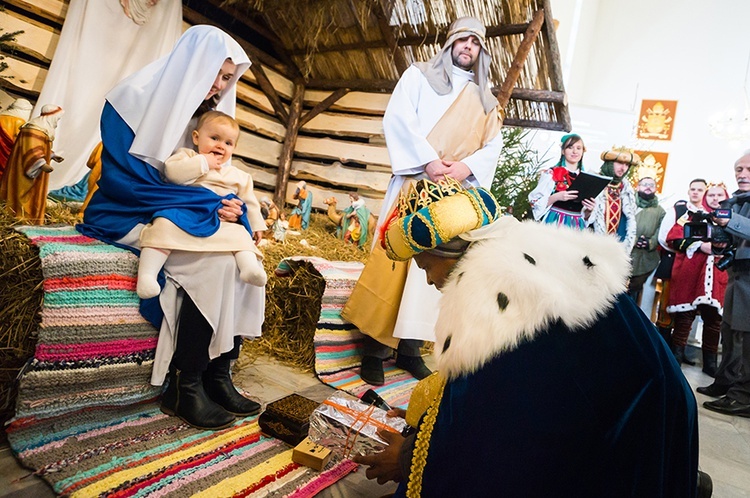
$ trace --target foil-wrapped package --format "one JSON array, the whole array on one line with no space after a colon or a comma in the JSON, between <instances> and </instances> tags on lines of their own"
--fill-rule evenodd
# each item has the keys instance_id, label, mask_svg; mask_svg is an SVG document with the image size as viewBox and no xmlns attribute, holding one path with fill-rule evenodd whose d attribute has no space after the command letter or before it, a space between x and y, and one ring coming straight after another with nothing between
<instances>
[{"instance_id":1,"label":"foil-wrapped package","mask_svg":"<svg viewBox=\"0 0 750 498\"><path fill-rule=\"evenodd\" d=\"M355 454L367 454L381 451L389 445L376 433L380 429L388 430L400 434L406 425L405 420L399 417L388 417L386 411L371 405L365 404L355 397L340 392L333 394L314 410L310 417L309 436L311 440L320 445L331 449L336 455L347 458Z\"/></svg>"}]
</instances>

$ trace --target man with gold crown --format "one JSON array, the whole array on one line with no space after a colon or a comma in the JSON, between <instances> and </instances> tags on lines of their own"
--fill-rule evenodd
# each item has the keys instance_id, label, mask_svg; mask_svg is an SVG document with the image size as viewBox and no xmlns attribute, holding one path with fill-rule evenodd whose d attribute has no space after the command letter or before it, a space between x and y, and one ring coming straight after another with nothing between
<instances>
[{"instance_id":1,"label":"man with gold crown","mask_svg":"<svg viewBox=\"0 0 750 498\"><path fill-rule=\"evenodd\" d=\"M420 178L436 179L450 177L469 186L490 187L502 145L501 133L502 117L497 100L491 92L489 77L490 56L485 39L485 28L479 19L463 16L450 25L443 48L430 61L415 63L404 72L393 92L384 116L383 125L393 173L379 218L381 227L392 214L399 191ZM419 348L424 340L434 341L435 312L439 293L427 286L414 264L393 264L376 245L351 297L341 315L357 326L366 336L361 375L366 382L377 385L384 383L382 360L391 355L391 348L397 348L397 366L407 370L419 379L430 374L420 355Z\"/></svg>"},{"instance_id":2,"label":"man with gold crown","mask_svg":"<svg viewBox=\"0 0 750 498\"><path fill-rule=\"evenodd\" d=\"M586 224L592 227L596 233L614 235L622 242L628 252L632 250L635 244L637 231L635 218L636 212L636 200L634 191L627 178L629 170L632 166L637 165L641 162L640 157L630 149L623 147L618 147L602 153L601 158L604 162L600 169L600 174L612 177L611 182L596 199L595 207Z\"/></svg>"},{"instance_id":3,"label":"man with gold crown","mask_svg":"<svg viewBox=\"0 0 750 498\"><path fill-rule=\"evenodd\" d=\"M624 293L629 272L628 253L614 238L503 216L493 196L483 188L464 189L455 182L432 183L423 179L401 204L398 216L384 232L384 244L391 260L413 259L426 273L428 282L442 291L436 331L437 372L419 383L405 417L418 427L414 436L381 433L390 444L382 453L357 456L355 460L368 466L367 477L382 483L391 480L401 482L395 496L424 497L463 496L557 496L600 497L605 496L696 497L699 486L710 487L710 478L698 472L698 433L696 400L672 355L645 316ZM428 406L423 413L412 413L413 406Z\"/></svg>"}]
</instances>

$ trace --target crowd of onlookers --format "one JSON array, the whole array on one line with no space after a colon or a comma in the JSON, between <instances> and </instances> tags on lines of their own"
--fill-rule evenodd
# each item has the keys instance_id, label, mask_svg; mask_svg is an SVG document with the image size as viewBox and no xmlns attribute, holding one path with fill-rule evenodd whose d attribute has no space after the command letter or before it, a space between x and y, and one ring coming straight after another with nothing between
<instances>
[{"instance_id":1,"label":"crowd of onlookers","mask_svg":"<svg viewBox=\"0 0 750 498\"><path fill-rule=\"evenodd\" d=\"M641 163L637 154L624 148L605 151L601 156L603 163L598 173L612 179L597 196L580 200L575 181L582 174L585 148L581 136L570 134L562 137L560 161L552 168L543 172L538 185L529 197L534 217L539 221L582 229L589 227L597 232L614 235L631 251L632 271L628 292L638 302L643 300L646 281L654 286L654 303L640 303L645 310L653 306L652 318L678 363L695 364L686 352L687 343L698 315L702 322L701 346L703 372L716 379L711 386L698 388L698 392L721 399L704 403L705 408L728 414L750 416L750 338L744 339L750 328L748 313L750 306L750 218L750 149L735 162L734 169L738 190L731 195L724 183L714 183L698 178L689 183L688 200L680 200L667 208L659 205L655 171L639 168L629 176L629 169ZM634 190L627 176L637 185ZM719 363L720 338L722 358Z\"/></svg>"}]
</instances>

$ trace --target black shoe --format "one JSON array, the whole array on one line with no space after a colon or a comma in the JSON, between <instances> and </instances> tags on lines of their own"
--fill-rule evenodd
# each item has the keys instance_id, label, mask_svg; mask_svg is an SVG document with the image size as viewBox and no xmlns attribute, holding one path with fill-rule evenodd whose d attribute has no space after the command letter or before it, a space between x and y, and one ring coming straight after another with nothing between
<instances>
[{"instance_id":1,"label":"black shoe","mask_svg":"<svg viewBox=\"0 0 750 498\"><path fill-rule=\"evenodd\" d=\"M208 368L203 375L203 385L209 398L229 412L235 415L243 417L253 415L259 412L261 408L260 404L241 395L236 389L232 382L230 371L230 359L222 356L210 361Z\"/></svg>"},{"instance_id":2,"label":"black shoe","mask_svg":"<svg viewBox=\"0 0 750 498\"><path fill-rule=\"evenodd\" d=\"M371 385L384 385L384 373L382 364L383 360L379 358L371 356L363 356L360 371L360 376L362 380Z\"/></svg>"},{"instance_id":3,"label":"black shoe","mask_svg":"<svg viewBox=\"0 0 750 498\"><path fill-rule=\"evenodd\" d=\"M703 364L702 371L711 377L715 377L717 369L717 354L703 351Z\"/></svg>"},{"instance_id":4,"label":"black shoe","mask_svg":"<svg viewBox=\"0 0 750 498\"><path fill-rule=\"evenodd\" d=\"M699 393L707 396L719 398L727 394L730 386L728 385L720 385L715 382L709 386L703 387L699 387L695 390Z\"/></svg>"},{"instance_id":5,"label":"black shoe","mask_svg":"<svg viewBox=\"0 0 750 498\"><path fill-rule=\"evenodd\" d=\"M426 365L421 356L408 356L398 355L396 362L397 367L407 371L417 379L420 380L425 378L432 374L432 372Z\"/></svg>"},{"instance_id":6,"label":"black shoe","mask_svg":"<svg viewBox=\"0 0 750 498\"><path fill-rule=\"evenodd\" d=\"M712 480L709 474L706 473L699 470L698 472L697 487L697 498L711 498L712 494L713 488Z\"/></svg>"},{"instance_id":7,"label":"black shoe","mask_svg":"<svg viewBox=\"0 0 750 498\"><path fill-rule=\"evenodd\" d=\"M162 412L172 416L177 416L193 427L200 429L218 430L230 426L235 420L234 416L209 398L204 389L202 379L202 372L182 371L170 367L169 376L169 383L162 397L160 408Z\"/></svg>"},{"instance_id":8,"label":"black shoe","mask_svg":"<svg viewBox=\"0 0 750 498\"><path fill-rule=\"evenodd\" d=\"M703 403L704 407L712 411L725 414L746 417L750 418L750 403L742 403L734 399L725 396L713 401L708 401Z\"/></svg>"}]
</instances>

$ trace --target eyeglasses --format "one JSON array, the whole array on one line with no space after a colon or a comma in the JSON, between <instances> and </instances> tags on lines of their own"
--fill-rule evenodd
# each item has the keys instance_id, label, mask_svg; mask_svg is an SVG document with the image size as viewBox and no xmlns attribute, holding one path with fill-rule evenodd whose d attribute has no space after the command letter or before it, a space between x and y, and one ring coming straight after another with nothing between
<instances>
[{"instance_id":1,"label":"eyeglasses","mask_svg":"<svg viewBox=\"0 0 750 498\"><path fill-rule=\"evenodd\" d=\"M656 184L655 183L647 182L641 182L640 185L642 187L648 187L655 188L656 186Z\"/></svg>"}]
</instances>

